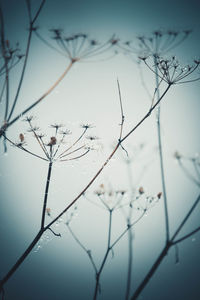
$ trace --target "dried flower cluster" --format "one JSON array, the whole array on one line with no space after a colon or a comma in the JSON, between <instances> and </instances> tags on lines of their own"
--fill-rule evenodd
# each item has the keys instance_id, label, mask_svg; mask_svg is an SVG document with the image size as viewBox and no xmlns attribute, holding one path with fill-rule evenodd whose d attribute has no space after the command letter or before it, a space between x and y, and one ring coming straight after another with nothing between
<instances>
[{"instance_id":1,"label":"dried flower cluster","mask_svg":"<svg viewBox=\"0 0 200 300\"><path fill-rule=\"evenodd\" d=\"M84 156L92 149L86 140L92 140L92 141L97 139L97 137L89 136L85 136L86 132L94 126L87 124L82 124L81 127L83 130L79 137L72 143L66 147L64 145L66 141L66 136L70 135L71 131L67 129L60 129L65 126L61 124L53 124L49 126L55 130L54 136L46 137L46 135L39 132L40 128L36 126L33 126L33 117L31 116L24 119L29 125L29 127L27 131L32 133L40 148L42 149L44 156L41 156L28 150L26 141L23 133L19 133L19 139L17 142L13 142L6 137L7 140L13 145L41 159L48 161L68 161L75 160ZM85 138L85 140L82 139Z\"/></svg>"},{"instance_id":2,"label":"dried flower cluster","mask_svg":"<svg viewBox=\"0 0 200 300\"><path fill-rule=\"evenodd\" d=\"M84 33L80 33L68 36L65 35L62 29L56 28L49 31L53 33L52 39L56 42L56 46L52 45L46 40L36 31L37 36L46 44L64 56L69 58L71 61L73 63L77 61L88 59L98 56L105 53L112 48L117 45L119 40L114 36L109 39L103 43L98 42L96 39L91 39L88 35ZM116 50L113 54L117 54Z\"/></svg>"},{"instance_id":3,"label":"dried flower cluster","mask_svg":"<svg viewBox=\"0 0 200 300\"><path fill-rule=\"evenodd\" d=\"M188 29L182 31L170 30L155 30L151 35L147 36L138 36L136 42L132 41L126 41L125 43L118 45L129 54L138 54L139 56L143 55L147 57L156 55L158 56L163 55L172 50L179 45L189 36L192 31Z\"/></svg>"}]
</instances>

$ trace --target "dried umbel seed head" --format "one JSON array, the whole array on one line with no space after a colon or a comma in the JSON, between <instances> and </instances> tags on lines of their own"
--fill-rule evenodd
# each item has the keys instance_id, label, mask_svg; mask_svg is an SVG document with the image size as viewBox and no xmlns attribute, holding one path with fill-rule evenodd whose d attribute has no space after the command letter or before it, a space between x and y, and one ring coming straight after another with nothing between
<instances>
[{"instance_id":1,"label":"dried umbel seed head","mask_svg":"<svg viewBox=\"0 0 200 300\"><path fill-rule=\"evenodd\" d=\"M118 42L118 38L117 40L114 36L102 43L100 43L95 39L91 39L87 34L81 33L76 34L68 36L66 36L64 32L60 29L52 29L50 30L53 34L52 38L57 42L57 46L53 48L55 49L63 55L69 58L71 61L73 63L77 61L82 60L89 59L107 52L112 47L114 48ZM44 42L44 38L42 38L43 40Z\"/></svg>"},{"instance_id":2,"label":"dried umbel seed head","mask_svg":"<svg viewBox=\"0 0 200 300\"><path fill-rule=\"evenodd\" d=\"M138 191L139 191L139 194L144 194L144 188L142 187L140 187Z\"/></svg>"},{"instance_id":3,"label":"dried umbel seed head","mask_svg":"<svg viewBox=\"0 0 200 300\"><path fill-rule=\"evenodd\" d=\"M100 139L96 136L86 136L86 140L87 139L91 141L97 140Z\"/></svg>"},{"instance_id":4,"label":"dried umbel seed head","mask_svg":"<svg viewBox=\"0 0 200 300\"><path fill-rule=\"evenodd\" d=\"M104 192L106 191L104 191L100 189L95 191L94 190L94 194L98 196L100 196L106 193Z\"/></svg>"},{"instance_id":5,"label":"dried umbel seed head","mask_svg":"<svg viewBox=\"0 0 200 300\"><path fill-rule=\"evenodd\" d=\"M59 124L55 123L56 124L51 124L50 126L51 128L55 128L57 130L62 127L63 127L63 124Z\"/></svg>"},{"instance_id":6,"label":"dried umbel seed head","mask_svg":"<svg viewBox=\"0 0 200 300\"><path fill-rule=\"evenodd\" d=\"M181 155L177 150L174 154L174 157L179 160L181 159Z\"/></svg>"},{"instance_id":7,"label":"dried umbel seed head","mask_svg":"<svg viewBox=\"0 0 200 300\"><path fill-rule=\"evenodd\" d=\"M119 194L123 195L127 192L124 190L119 190L115 192L118 194Z\"/></svg>"},{"instance_id":8,"label":"dried umbel seed head","mask_svg":"<svg viewBox=\"0 0 200 300\"><path fill-rule=\"evenodd\" d=\"M51 137L50 139L50 143L49 141L48 146L51 146L56 145L57 139L56 141L56 137Z\"/></svg>"},{"instance_id":9,"label":"dried umbel seed head","mask_svg":"<svg viewBox=\"0 0 200 300\"><path fill-rule=\"evenodd\" d=\"M110 40L110 42L112 45L116 45L119 41L119 39L113 38Z\"/></svg>"},{"instance_id":10,"label":"dried umbel seed head","mask_svg":"<svg viewBox=\"0 0 200 300\"><path fill-rule=\"evenodd\" d=\"M108 196L111 197L113 196L113 191L111 190L109 191L108 192Z\"/></svg>"},{"instance_id":11,"label":"dried umbel seed head","mask_svg":"<svg viewBox=\"0 0 200 300\"><path fill-rule=\"evenodd\" d=\"M87 129L95 127L91 124L85 123L87 124L83 124L79 125L81 126L81 128L88 130Z\"/></svg>"},{"instance_id":12,"label":"dried umbel seed head","mask_svg":"<svg viewBox=\"0 0 200 300\"><path fill-rule=\"evenodd\" d=\"M160 192L157 194L157 198L160 199L162 195L162 192Z\"/></svg>"},{"instance_id":13,"label":"dried umbel seed head","mask_svg":"<svg viewBox=\"0 0 200 300\"><path fill-rule=\"evenodd\" d=\"M21 133L20 132L19 137L20 141L23 142L24 142L24 135Z\"/></svg>"}]
</instances>

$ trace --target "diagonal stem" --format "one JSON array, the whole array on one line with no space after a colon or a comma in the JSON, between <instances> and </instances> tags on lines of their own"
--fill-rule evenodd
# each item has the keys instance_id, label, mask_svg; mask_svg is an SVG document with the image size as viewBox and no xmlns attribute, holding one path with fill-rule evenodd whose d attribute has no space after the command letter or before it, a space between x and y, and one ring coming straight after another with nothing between
<instances>
[{"instance_id":1,"label":"diagonal stem","mask_svg":"<svg viewBox=\"0 0 200 300\"><path fill-rule=\"evenodd\" d=\"M3 132L9 127L13 124L25 114L35 107L37 105L46 97L53 91L62 80L69 71L74 63L76 61L71 61L67 68L65 70L52 86L37 100L32 104L28 107L22 112L19 114L13 119L5 125L0 128L0 137L2 136L2 132Z\"/></svg>"},{"instance_id":2,"label":"diagonal stem","mask_svg":"<svg viewBox=\"0 0 200 300\"><path fill-rule=\"evenodd\" d=\"M14 265L5 276L0 282L0 294L3 290L3 287L4 285L9 279L18 268L23 262L30 253L41 237L43 233L46 230L40 230L31 243L27 248L23 254L20 257Z\"/></svg>"},{"instance_id":3,"label":"diagonal stem","mask_svg":"<svg viewBox=\"0 0 200 300\"><path fill-rule=\"evenodd\" d=\"M156 260L149 271L146 275L145 277L134 293L131 299L132 300L136 300L141 293L144 289L148 283L149 281L157 270L163 259L164 259L168 252L171 246L176 245L184 239L177 240L179 241L174 241L177 236L183 227L194 210L200 201L200 195L199 195L190 209L178 227L171 239L168 241ZM190 235L186 236L189 237ZM194 231L197 232L197 231L198 230Z\"/></svg>"},{"instance_id":4,"label":"diagonal stem","mask_svg":"<svg viewBox=\"0 0 200 300\"><path fill-rule=\"evenodd\" d=\"M45 192L43 206L41 222L41 226L40 230L33 240L22 255L20 257L14 265L10 270L0 282L0 294L3 290L3 287L4 285L18 268L23 262L30 253L34 247L40 239L44 232L48 229L50 228L44 228L45 217L46 207L47 203L48 193L51 175L52 167L52 163L50 160L49 165L48 172L47 176Z\"/></svg>"}]
</instances>

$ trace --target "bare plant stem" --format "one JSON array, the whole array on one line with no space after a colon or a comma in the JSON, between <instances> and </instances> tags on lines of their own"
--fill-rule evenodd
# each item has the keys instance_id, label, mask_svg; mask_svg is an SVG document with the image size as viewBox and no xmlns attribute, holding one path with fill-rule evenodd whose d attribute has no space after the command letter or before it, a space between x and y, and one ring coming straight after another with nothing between
<instances>
[{"instance_id":1,"label":"bare plant stem","mask_svg":"<svg viewBox=\"0 0 200 300\"><path fill-rule=\"evenodd\" d=\"M66 224L71 234L75 240L78 244L88 256L92 265L94 269L95 273L97 273L97 269L91 253L91 251L86 248L81 242L75 234L71 228L69 224Z\"/></svg>"},{"instance_id":2,"label":"bare plant stem","mask_svg":"<svg viewBox=\"0 0 200 300\"><path fill-rule=\"evenodd\" d=\"M144 289L154 274L171 247L171 246L176 245L184 239L185 239L191 236L190 234L189 234L182 238L176 241L174 241L177 236L183 227L194 210L199 202L200 202L200 195L199 195L189 211L188 212L185 217L180 224L172 237L167 243L161 252L149 271L143 280L134 293L131 299L132 300L136 300L141 293ZM193 234L199 230L195 230L191 233Z\"/></svg>"},{"instance_id":3,"label":"bare plant stem","mask_svg":"<svg viewBox=\"0 0 200 300\"><path fill-rule=\"evenodd\" d=\"M10 270L7 274L0 282L0 292L4 291L3 290L3 286L18 268L23 262L25 259L30 253L33 248L39 240L43 233L48 229L77 201L85 192L92 184L99 175L103 170L104 168L109 162L124 140L128 138L128 136L132 134L150 115L151 113L164 97L171 86L171 84L169 84L166 89L157 101L150 109L146 115L137 123L135 127L130 130L122 139L122 130L120 127L120 133L117 145L115 147L107 159L99 170L82 191L64 210L47 225L41 230L41 228L39 232L26 250ZM102 265L99 271L99 277L101 273L105 263L110 250L111 250L118 241L125 234L129 228L128 227L112 245L107 252L102 263ZM122 128L124 119L122 111L122 109L121 111L122 121L121 126ZM122 103L120 97L120 107ZM0 132L1 134L1 129ZM48 179L48 174L47 177Z\"/></svg>"},{"instance_id":4,"label":"bare plant stem","mask_svg":"<svg viewBox=\"0 0 200 300\"><path fill-rule=\"evenodd\" d=\"M128 232L128 265L127 278L126 289L125 300L127 300L129 299L130 291L132 276L132 270L133 254L133 234L131 230L131 228Z\"/></svg>"},{"instance_id":5,"label":"bare plant stem","mask_svg":"<svg viewBox=\"0 0 200 300\"><path fill-rule=\"evenodd\" d=\"M52 167L53 164L51 160L49 163L49 165L47 177L45 192L43 204L42 216L41 221L41 231L44 227L45 219L46 210L48 195L50 181L51 177Z\"/></svg>"},{"instance_id":6,"label":"bare plant stem","mask_svg":"<svg viewBox=\"0 0 200 300\"><path fill-rule=\"evenodd\" d=\"M66 75L68 73L75 61L71 61L67 68L65 70L62 74L50 88L37 100L31 105L22 112L19 114L12 120L6 124L5 128L2 127L0 130L0 136L2 135L1 133L2 129L4 131L14 123L25 114L35 107L38 104L53 91Z\"/></svg>"},{"instance_id":7,"label":"bare plant stem","mask_svg":"<svg viewBox=\"0 0 200 300\"><path fill-rule=\"evenodd\" d=\"M2 292L3 288L4 285L15 272L20 266L24 261L26 258L30 253L34 247L40 239L44 231L45 230L40 230L31 243L25 251L20 257L17 261L9 271L0 282L0 293Z\"/></svg>"},{"instance_id":8,"label":"bare plant stem","mask_svg":"<svg viewBox=\"0 0 200 300\"><path fill-rule=\"evenodd\" d=\"M9 71L7 63L7 61L5 65L6 69L6 107L4 119L4 124L0 129L0 136L1 138L2 134L13 122L9 123L11 117L14 111L19 95L22 85L24 77L28 59L29 54L32 35L34 28L34 24L36 21L43 7L46 0L42 0L38 9L33 19L31 19L31 13L29 5L28 4L29 22L29 32L26 49L25 55L25 59L23 65L22 70L17 89L15 97L10 111L8 115L9 103ZM3 48L4 46L4 25L2 28ZM0 7L0 13L2 26L3 25L3 16L2 12ZM13 121L15 122L19 118L15 118ZM5 53L5 48L4 51Z\"/></svg>"},{"instance_id":9,"label":"bare plant stem","mask_svg":"<svg viewBox=\"0 0 200 300\"><path fill-rule=\"evenodd\" d=\"M105 255L103 259L100 267L97 273L96 274L96 283L94 293L93 300L96 300L98 295L98 293L100 286L100 277L105 264L109 253L111 249L110 245L111 239L112 220L112 215L113 211L111 208L109 211L109 221L108 234L108 238L107 249Z\"/></svg>"},{"instance_id":10,"label":"bare plant stem","mask_svg":"<svg viewBox=\"0 0 200 300\"><path fill-rule=\"evenodd\" d=\"M45 217L46 207L47 203L49 186L50 182L52 167L52 163L50 160L49 164L47 177L46 182L45 192L44 196L42 213L41 222L41 227L39 231L33 240L24 252L13 266L0 282L0 293L3 292L3 287L4 285L15 272L20 266L24 261L29 254L40 239L43 234L43 233L48 229L44 227Z\"/></svg>"},{"instance_id":11,"label":"bare plant stem","mask_svg":"<svg viewBox=\"0 0 200 300\"><path fill-rule=\"evenodd\" d=\"M24 68L23 75L21 78L21 82L18 88L18 92L17 92L13 108L12 109L7 122L0 128L0 139L1 137L7 128L8 128L24 115L32 109L37 105L53 91L66 75L69 71L75 62L77 60L71 60L69 64L65 70L52 86L37 100L23 111L10 121L9 121L13 111L18 97L22 82L25 70L26 63L25 65L24 63ZM30 31L29 39L31 39L31 33ZM28 54L27 53L26 60L27 61ZM30 40L29 43L30 45Z\"/></svg>"},{"instance_id":12,"label":"bare plant stem","mask_svg":"<svg viewBox=\"0 0 200 300\"><path fill-rule=\"evenodd\" d=\"M165 179L164 166L163 157L163 153L161 135L160 116L160 105L158 105L157 112L157 127L158 143L159 151L160 167L161 175L162 187L164 203L165 221L166 239L166 246L169 240L169 219L168 214L167 197ZM155 73L156 89L157 100L160 99L159 83L158 70L157 66L156 57L154 56Z\"/></svg>"},{"instance_id":13,"label":"bare plant stem","mask_svg":"<svg viewBox=\"0 0 200 300\"><path fill-rule=\"evenodd\" d=\"M22 71L20 79L17 90L13 104L7 120L8 124L9 122L9 121L14 111L18 98L22 85L22 84L24 77L27 64L28 58L30 47L32 35L32 26L30 26L29 30L29 34L27 44L25 56L25 58Z\"/></svg>"},{"instance_id":14,"label":"bare plant stem","mask_svg":"<svg viewBox=\"0 0 200 300\"><path fill-rule=\"evenodd\" d=\"M130 230L128 232L128 261L127 278L125 296L125 300L128 300L129 298L131 285L132 277L132 273L133 255L133 233L131 227ZM132 202L135 190L133 184L133 179L131 165L131 161L128 161L127 164L127 168L129 183L131 193L130 198L130 203ZM127 227L129 227L131 222L132 212L132 207L129 207L129 214L127 218Z\"/></svg>"}]
</instances>

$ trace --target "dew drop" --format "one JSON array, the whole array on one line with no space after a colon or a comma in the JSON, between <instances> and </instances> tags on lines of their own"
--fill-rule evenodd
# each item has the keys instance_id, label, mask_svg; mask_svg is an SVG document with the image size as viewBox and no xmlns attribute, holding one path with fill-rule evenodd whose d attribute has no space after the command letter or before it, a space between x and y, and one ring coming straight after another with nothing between
<instances>
[{"instance_id":1,"label":"dew drop","mask_svg":"<svg viewBox=\"0 0 200 300\"><path fill-rule=\"evenodd\" d=\"M19 120L22 121L24 120L24 115L22 114L20 114Z\"/></svg>"},{"instance_id":2,"label":"dew drop","mask_svg":"<svg viewBox=\"0 0 200 300\"><path fill-rule=\"evenodd\" d=\"M42 248L40 244L39 244L35 247L37 248L33 251L36 253Z\"/></svg>"},{"instance_id":3,"label":"dew drop","mask_svg":"<svg viewBox=\"0 0 200 300\"><path fill-rule=\"evenodd\" d=\"M195 242L196 240L196 238L192 238L192 242Z\"/></svg>"}]
</instances>

